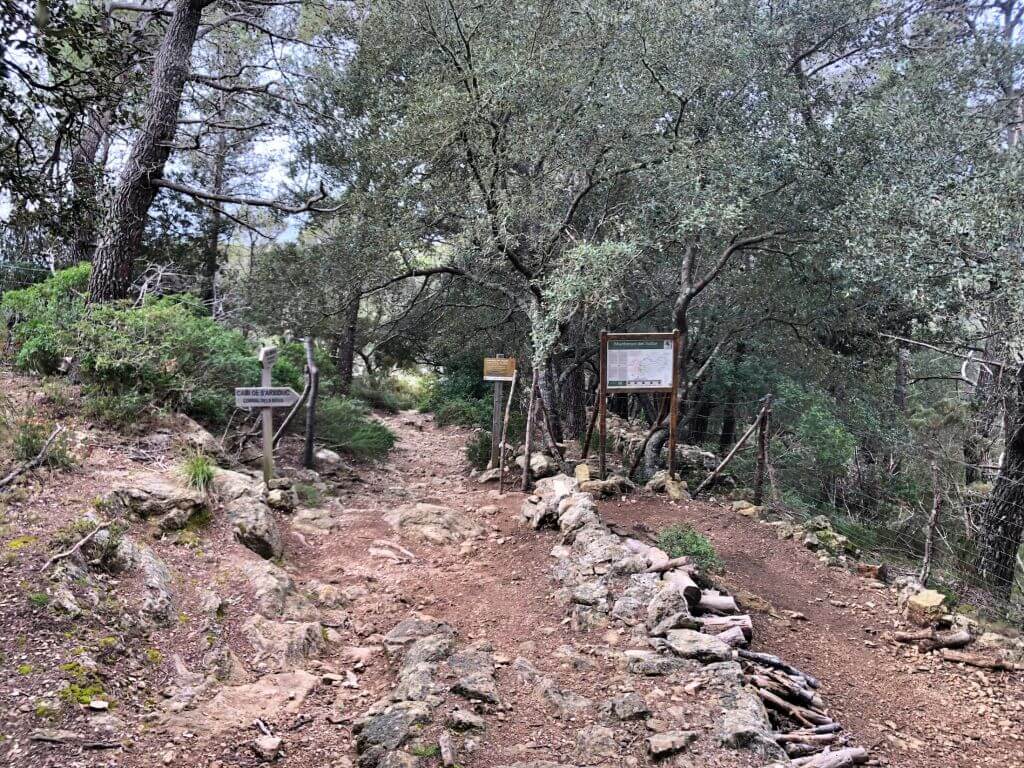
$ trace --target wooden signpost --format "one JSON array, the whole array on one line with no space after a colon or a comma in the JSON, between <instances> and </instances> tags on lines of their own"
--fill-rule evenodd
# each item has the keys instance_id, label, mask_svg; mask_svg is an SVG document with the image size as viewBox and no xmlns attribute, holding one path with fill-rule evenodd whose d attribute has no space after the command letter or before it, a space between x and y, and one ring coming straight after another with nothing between
<instances>
[{"instance_id":1,"label":"wooden signpost","mask_svg":"<svg viewBox=\"0 0 1024 768\"><path fill-rule=\"evenodd\" d=\"M277 349L273 347L262 347L258 355L262 366L260 387L239 387L234 390L236 408L261 408L263 443L263 475L265 484L268 484L273 475L273 409L291 407L300 397L292 388L272 386L272 368L277 359Z\"/></svg>"},{"instance_id":2,"label":"wooden signpost","mask_svg":"<svg viewBox=\"0 0 1024 768\"><path fill-rule=\"evenodd\" d=\"M483 380L493 382L493 396L492 419L490 468L500 466L501 462L502 424L502 414L504 382L514 382L516 374L516 359L512 357L497 356L484 358L483 367Z\"/></svg>"},{"instance_id":3,"label":"wooden signpost","mask_svg":"<svg viewBox=\"0 0 1024 768\"><path fill-rule=\"evenodd\" d=\"M678 406L677 402L679 337L678 332L662 333L615 333L601 332L600 377L598 396L600 459L600 478L606 479L607 426L606 421L608 395L622 393L666 393L669 397L669 438L668 469L671 479L675 477L674 470Z\"/></svg>"}]
</instances>

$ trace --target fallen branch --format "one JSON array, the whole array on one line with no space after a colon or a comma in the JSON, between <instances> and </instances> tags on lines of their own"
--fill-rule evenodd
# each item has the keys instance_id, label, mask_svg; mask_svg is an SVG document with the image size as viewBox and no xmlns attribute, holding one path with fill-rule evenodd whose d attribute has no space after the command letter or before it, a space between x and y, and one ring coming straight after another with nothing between
<instances>
[{"instance_id":1,"label":"fallen branch","mask_svg":"<svg viewBox=\"0 0 1024 768\"><path fill-rule=\"evenodd\" d=\"M975 667L1000 671L1024 671L1024 663L1006 661L944 648L939 650L942 659L946 661L966 664Z\"/></svg>"},{"instance_id":2,"label":"fallen branch","mask_svg":"<svg viewBox=\"0 0 1024 768\"><path fill-rule=\"evenodd\" d=\"M809 758L801 758L793 761L793 765L802 768L844 768L855 765L863 764L868 761L868 753L864 748L852 747L823 753Z\"/></svg>"},{"instance_id":3,"label":"fallen branch","mask_svg":"<svg viewBox=\"0 0 1024 768\"><path fill-rule=\"evenodd\" d=\"M820 682L814 677L797 669L786 663L777 657L770 654L743 650L737 651L738 657L749 661L758 663L771 668L781 670L787 674L797 676L803 678L807 683L809 687L816 689L820 687Z\"/></svg>"},{"instance_id":4,"label":"fallen branch","mask_svg":"<svg viewBox=\"0 0 1024 768\"><path fill-rule=\"evenodd\" d=\"M53 555L40 569L40 573L44 572L55 563L61 560L71 556L77 552L96 535L99 531L107 529L112 523L108 521L97 526L67 550Z\"/></svg>"},{"instance_id":5,"label":"fallen branch","mask_svg":"<svg viewBox=\"0 0 1024 768\"><path fill-rule=\"evenodd\" d=\"M765 405L758 414L753 423L729 452L722 461L697 487L692 493L692 497L696 499L701 492L706 488L712 485L720 474L759 426L764 418L769 405Z\"/></svg>"},{"instance_id":6,"label":"fallen branch","mask_svg":"<svg viewBox=\"0 0 1024 768\"><path fill-rule=\"evenodd\" d=\"M971 643L972 637L968 630L955 630L947 632L938 632L932 629L918 631L896 632L892 636L897 642L906 644L917 643L917 647L923 654L942 648L961 648Z\"/></svg>"},{"instance_id":7,"label":"fallen branch","mask_svg":"<svg viewBox=\"0 0 1024 768\"><path fill-rule=\"evenodd\" d=\"M0 480L0 488L5 487L22 474L38 466L42 463L57 437L64 431L64 426L58 425L49 436L36 456L29 461L24 463L12 470Z\"/></svg>"}]
</instances>

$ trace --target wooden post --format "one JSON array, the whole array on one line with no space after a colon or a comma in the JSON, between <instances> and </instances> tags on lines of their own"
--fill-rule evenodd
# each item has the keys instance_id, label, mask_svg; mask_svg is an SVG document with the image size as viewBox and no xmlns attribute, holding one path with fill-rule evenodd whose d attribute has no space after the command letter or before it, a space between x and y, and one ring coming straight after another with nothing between
<instances>
[{"instance_id":1,"label":"wooden post","mask_svg":"<svg viewBox=\"0 0 1024 768\"><path fill-rule=\"evenodd\" d=\"M522 491L526 492L530 489L531 481L531 475L530 460L532 452L532 434L534 427L534 415L536 394L538 386L537 379L537 371L534 367L528 406L524 452L524 464L522 476L521 487Z\"/></svg>"},{"instance_id":2,"label":"wooden post","mask_svg":"<svg viewBox=\"0 0 1024 768\"><path fill-rule=\"evenodd\" d=\"M757 451L757 461L754 484L754 498L753 503L760 507L763 502L763 492L767 463L767 443L771 412L772 395L768 394L764 399L764 405L759 418L758 444Z\"/></svg>"},{"instance_id":3,"label":"wooden post","mask_svg":"<svg viewBox=\"0 0 1024 768\"><path fill-rule=\"evenodd\" d=\"M315 350L313 336L307 336L304 340L306 356L307 382L308 390L305 419L305 437L303 459L303 466L308 469L315 469L315 453L314 449L315 429L315 412L318 393L319 373L314 354Z\"/></svg>"},{"instance_id":4,"label":"wooden post","mask_svg":"<svg viewBox=\"0 0 1024 768\"><path fill-rule=\"evenodd\" d=\"M591 442L599 411L598 400L599 394L595 392L594 402L582 448L581 460L586 461L588 456Z\"/></svg>"},{"instance_id":5,"label":"wooden post","mask_svg":"<svg viewBox=\"0 0 1024 768\"><path fill-rule=\"evenodd\" d=\"M505 407L500 439L499 470L499 493L503 493L504 489L504 471L506 448L507 434L511 408L518 374L518 368L513 374L508 399Z\"/></svg>"},{"instance_id":6,"label":"wooden post","mask_svg":"<svg viewBox=\"0 0 1024 768\"><path fill-rule=\"evenodd\" d=\"M924 556L919 576L920 582L926 587L929 579L933 556L934 540L938 522L941 505L938 471L937 465L933 462L931 466L931 470L933 489L933 502L927 526L926 533Z\"/></svg>"},{"instance_id":7,"label":"wooden post","mask_svg":"<svg viewBox=\"0 0 1024 768\"><path fill-rule=\"evenodd\" d=\"M263 447L262 466L264 483L268 486L270 480L273 476L274 467L273 454L273 408L261 408ZM262 364L261 377L261 387L268 388L272 386L272 368L277 356L276 347L265 347L260 350L260 360Z\"/></svg>"},{"instance_id":8,"label":"wooden post","mask_svg":"<svg viewBox=\"0 0 1024 768\"><path fill-rule=\"evenodd\" d=\"M763 407L755 420L736 444L722 461L698 486L692 493L693 498L697 497L701 491L707 487L712 483L759 426L762 417L766 407Z\"/></svg>"},{"instance_id":9,"label":"wooden post","mask_svg":"<svg viewBox=\"0 0 1024 768\"><path fill-rule=\"evenodd\" d=\"M668 459L668 470L670 479L675 480L675 459L678 412L679 367L678 362L680 338L678 328L673 331L672 382L672 390L670 396L669 432Z\"/></svg>"},{"instance_id":10,"label":"wooden post","mask_svg":"<svg viewBox=\"0 0 1024 768\"><path fill-rule=\"evenodd\" d=\"M600 409L599 416L599 446L600 450L599 469L599 476L601 480L606 479L607 426L606 422L607 408L607 343L608 331L601 331L601 338L599 396L598 400Z\"/></svg>"},{"instance_id":11,"label":"wooden post","mask_svg":"<svg viewBox=\"0 0 1024 768\"><path fill-rule=\"evenodd\" d=\"M494 381L493 386L491 444L491 454L488 466L489 469L499 465L500 461L500 440L501 422L503 399L503 382L499 381Z\"/></svg>"}]
</instances>

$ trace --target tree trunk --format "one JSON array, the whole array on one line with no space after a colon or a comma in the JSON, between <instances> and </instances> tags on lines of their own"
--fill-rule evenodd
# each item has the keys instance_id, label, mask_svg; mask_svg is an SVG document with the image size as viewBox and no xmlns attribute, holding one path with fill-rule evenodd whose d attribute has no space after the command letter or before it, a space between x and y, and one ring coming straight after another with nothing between
<instances>
[{"instance_id":1,"label":"tree trunk","mask_svg":"<svg viewBox=\"0 0 1024 768\"><path fill-rule=\"evenodd\" d=\"M698 385L696 394L691 406L692 410L689 420L686 441L693 445L700 445L707 441L710 418L716 404L704 394L704 389L703 385Z\"/></svg>"},{"instance_id":2,"label":"tree trunk","mask_svg":"<svg viewBox=\"0 0 1024 768\"><path fill-rule=\"evenodd\" d=\"M561 390L565 413L564 429L568 438L580 440L584 437L587 425L586 405L589 399L589 394L586 390L585 379L582 366L574 365L563 375Z\"/></svg>"},{"instance_id":3,"label":"tree trunk","mask_svg":"<svg viewBox=\"0 0 1024 768\"><path fill-rule=\"evenodd\" d=\"M126 297L130 285L134 263L140 251L149 209L158 190L152 181L162 177L176 132L178 115L184 85L189 75L192 51L204 8L209 0L177 0L156 56L143 124L130 149L105 219L101 238L95 253L89 287L90 301L106 301Z\"/></svg>"},{"instance_id":4,"label":"tree trunk","mask_svg":"<svg viewBox=\"0 0 1024 768\"><path fill-rule=\"evenodd\" d=\"M983 583L995 597L1009 599L1012 589L1017 555L1024 529L1024 365L1016 371L1016 401L1013 411L1013 418L1006 441L1004 458L991 495L978 519L976 570Z\"/></svg>"},{"instance_id":5,"label":"tree trunk","mask_svg":"<svg viewBox=\"0 0 1024 768\"><path fill-rule=\"evenodd\" d=\"M98 182L103 168L96 163L100 147L108 132L111 115L108 110L98 114L91 114L86 122L81 136L71 155L69 169L74 191L72 239L69 256L71 264L91 261L96 247L96 208L98 201Z\"/></svg>"},{"instance_id":6,"label":"tree trunk","mask_svg":"<svg viewBox=\"0 0 1024 768\"><path fill-rule=\"evenodd\" d=\"M564 443L564 433L560 416L559 405L559 399L555 390L555 377L552 363L549 361L538 369L538 385L540 397L548 415L548 421L551 431L551 438L558 443Z\"/></svg>"},{"instance_id":7,"label":"tree trunk","mask_svg":"<svg viewBox=\"0 0 1024 768\"><path fill-rule=\"evenodd\" d=\"M203 281L203 298L213 314L215 295L215 282L220 263L219 239L223 225L223 217L220 203L213 202L211 208L209 226L206 236L202 273ZM222 194L224 190L227 149L227 136L222 131L218 136L212 163L212 191L216 194Z\"/></svg>"},{"instance_id":8,"label":"tree trunk","mask_svg":"<svg viewBox=\"0 0 1024 768\"><path fill-rule=\"evenodd\" d=\"M906 413L908 400L909 373L910 363L910 350L907 344L898 341L896 360L895 379L893 393L893 402L897 410L901 413Z\"/></svg>"},{"instance_id":9,"label":"tree trunk","mask_svg":"<svg viewBox=\"0 0 1024 768\"><path fill-rule=\"evenodd\" d=\"M343 317L344 321L341 338L337 348L337 393L345 396L350 393L354 372L354 360L357 349L358 321L361 303L362 294L357 292L349 298Z\"/></svg>"}]
</instances>

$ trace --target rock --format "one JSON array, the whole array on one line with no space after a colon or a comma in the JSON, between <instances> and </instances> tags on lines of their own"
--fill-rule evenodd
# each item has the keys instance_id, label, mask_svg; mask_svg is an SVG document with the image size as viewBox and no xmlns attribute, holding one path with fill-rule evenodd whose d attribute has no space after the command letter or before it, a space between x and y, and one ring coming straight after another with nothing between
<instances>
[{"instance_id":1,"label":"rock","mask_svg":"<svg viewBox=\"0 0 1024 768\"><path fill-rule=\"evenodd\" d=\"M142 475L134 478L133 485L114 490L107 498L108 503L115 509L145 520L155 520L160 531L168 532L182 529L193 515L209 514L209 507L205 498L198 490L187 488L159 475Z\"/></svg>"},{"instance_id":2,"label":"rock","mask_svg":"<svg viewBox=\"0 0 1024 768\"><path fill-rule=\"evenodd\" d=\"M489 469L482 472L478 475L477 480L480 484L485 484L489 482L496 482L500 480L501 476L501 467L494 467L496 468Z\"/></svg>"},{"instance_id":3,"label":"rock","mask_svg":"<svg viewBox=\"0 0 1024 768\"><path fill-rule=\"evenodd\" d=\"M888 578L888 569L886 564L875 564L858 563L856 567L858 575L867 578L874 579L879 581L886 582Z\"/></svg>"},{"instance_id":4,"label":"rock","mask_svg":"<svg viewBox=\"0 0 1024 768\"><path fill-rule=\"evenodd\" d=\"M494 663L491 655L488 651L467 649L451 656L447 663L458 679L450 690L469 699L483 701L493 704L500 704L494 676Z\"/></svg>"},{"instance_id":5,"label":"rock","mask_svg":"<svg viewBox=\"0 0 1024 768\"><path fill-rule=\"evenodd\" d=\"M627 478L619 475L613 475L604 480L593 480L580 484L580 491L593 494L598 497L605 498L620 495L624 495L629 493L635 489L635 485Z\"/></svg>"},{"instance_id":6,"label":"rock","mask_svg":"<svg viewBox=\"0 0 1024 768\"><path fill-rule=\"evenodd\" d=\"M671 675L691 667L696 662L690 662L676 657L663 655L651 650L628 650L623 653L627 664L627 669L630 673L645 676L664 676Z\"/></svg>"},{"instance_id":7,"label":"rock","mask_svg":"<svg viewBox=\"0 0 1024 768\"><path fill-rule=\"evenodd\" d=\"M254 740L252 745L253 751L260 760L268 762L276 760L279 754L282 742L281 738L270 735L263 735Z\"/></svg>"},{"instance_id":8,"label":"rock","mask_svg":"<svg viewBox=\"0 0 1024 768\"><path fill-rule=\"evenodd\" d=\"M635 692L629 692L613 698L608 703L609 710L612 716L621 721L641 720L645 719L650 715L650 711L643 697Z\"/></svg>"},{"instance_id":9,"label":"rock","mask_svg":"<svg viewBox=\"0 0 1024 768\"><path fill-rule=\"evenodd\" d=\"M419 639L435 635L443 634L453 638L454 632L450 626L426 614L417 614L400 622L383 638L383 644L386 652L390 655L400 654Z\"/></svg>"},{"instance_id":10,"label":"rock","mask_svg":"<svg viewBox=\"0 0 1024 768\"><path fill-rule=\"evenodd\" d=\"M466 539L474 538L483 534L483 529L464 513L447 507L424 503L417 503L388 512L384 517L386 522L400 532L439 545L457 543Z\"/></svg>"},{"instance_id":11,"label":"rock","mask_svg":"<svg viewBox=\"0 0 1024 768\"><path fill-rule=\"evenodd\" d=\"M451 713L448 718L448 723L450 727L457 731L483 730L485 727L485 722L482 717L470 711L457 706Z\"/></svg>"},{"instance_id":12,"label":"rock","mask_svg":"<svg viewBox=\"0 0 1024 768\"><path fill-rule=\"evenodd\" d=\"M588 765L600 763L606 760L615 759L618 755L618 745L615 738L615 733L609 728L598 725L593 725L581 729L577 732L576 747L581 762Z\"/></svg>"},{"instance_id":13,"label":"rock","mask_svg":"<svg viewBox=\"0 0 1024 768\"><path fill-rule=\"evenodd\" d=\"M573 591L571 598L572 602L579 605L600 607L607 611L607 600L609 593L608 587L601 581L588 581L578 585Z\"/></svg>"},{"instance_id":14,"label":"rock","mask_svg":"<svg viewBox=\"0 0 1024 768\"><path fill-rule=\"evenodd\" d=\"M431 721L430 707L423 702L413 701L403 701L389 705L381 712L355 723L353 730L357 735L356 743L357 751L361 754L376 749L386 751L397 750L412 735L414 727L427 724Z\"/></svg>"},{"instance_id":15,"label":"rock","mask_svg":"<svg viewBox=\"0 0 1024 768\"><path fill-rule=\"evenodd\" d=\"M285 513L292 513L298 505L298 497L297 492L291 489L274 488L267 492L266 497L266 503L272 509Z\"/></svg>"},{"instance_id":16,"label":"rock","mask_svg":"<svg viewBox=\"0 0 1024 768\"><path fill-rule=\"evenodd\" d=\"M99 699L90 700L88 706L90 710L95 711L107 711L109 708L109 702Z\"/></svg>"},{"instance_id":17,"label":"rock","mask_svg":"<svg viewBox=\"0 0 1024 768\"><path fill-rule=\"evenodd\" d=\"M179 441L184 447L193 451L218 458L224 458L225 454L221 443L208 431L187 415L182 413L174 413L169 418L171 428L177 433Z\"/></svg>"},{"instance_id":18,"label":"rock","mask_svg":"<svg viewBox=\"0 0 1024 768\"><path fill-rule=\"evenodd\" d=\"M785 752L775 741L769 717L759 697L742 684L742 672L738 664L730 662L715 671L716 678L725 683L724 691L717 700L723 714L716 722L716 736L720 744L728 748L748 750L765 760L783 760L788 762Z\"/></svg>"},{"instance_id":19,"label":"rock","mask_svg":"<svg viewBox=\"0 0 1024 768\"><path fill-rule=\"evenodd\" d=\"M540 678L537 685L537 689L541 696L555 709L557 717L567 718L577 716L585 712L591 708L592 704L591 700L573 692L561 689L549 678Z\"/></svg>"},{"instance_id":20,"label":"rock","mask_svg":"<svg viewBox=\"0 0 1024 768\"><path fill-rule=\"evenodd\" d=\"M30 732L29 739L31 741L62 744L65 743L75 743L83 741L83 737L79 734L70 730L58 729L37 729Z\"/></svg>"},{"instance_id":21,"label":"rock","mask_svg":"<svg viewBox=\"0 0 1024 768\"><path fill-rule=\"evenodd\" d=\"M731 660L732 656L732 650L728 645L712 636L690 629L675 629L668 632L666 637L667 645L674 653L683 658L693 659L706 663Z\"/></svg>"},{"instance_id":22,"label":"rock","mask_svg":"<svg viewBox=\"0 0 1024 768\"><path fill-rule=\"evenodd\" d=\"M160 558L148 546L140 546L134 549L134 560L142 572L143 582L147 592L141 610L143 618L160 625L169 625L173 609L173 598L170 571Z\"/></svg>"},{"instance_id":23,"label":"rock","mask_svg":"<svg viewBox=\"0 0 1024 768\"><path fill-rule=\"evenodd\" d=\"M344 468L344 463L342 457L336 452L326 448L321 448L315 452L315 460L321 471L327 473L333 470Z\"/></svg>"},{"instance_id":24,"label":"rock","mask_svg":"<svg viewBox=\"0 0 1024 768\"><path fill-rule=\"evenodd\" d=\"M655 760L662 759L681 752L697 739L697 733L693 731L668 731L655 734L646 739L646 746L648 754Z\"/></svg>"},{"instance_id":25,"label":"rock","mask_svg":"<svg viewBox=\"0 0 1024 768\"><path fill-rule=\"evenodd\" d=\"M324 627L318 622L295 622L273 621L261 615L256 615L249 618L242 626L243 632L256 651L256 661L267 663L276 670L283 670L292 667L300 666L310 658L319 655L325 648Z\"/></svg>"},{"instance_id":26,"label":"rock","mask_svg":"<svg viewBox=\"0 0 1024 768\"><path fill-rule=\"evenodd\" d=\"M245 563L242 569L252 584L255 594L257 609L261 615L270 619L283 618L302 621L315 621L318 617L318 611L305 597L295 592L292 579L283 569L269 561L254 561Z\"/></svg>"},{"instance_id":27,"label":"rock","mask_svg":"<svg viewBox=\"0 0 1024 768\"><path fill-rule=\"evenodd\" d=\"M307 695L317 686L318 678L311 673L301 670L265 675L255 682L248 684L222 687L211 700L204 703L194 712L189 714L183 725L191 729L201 729L206 733L221 734L240 727L250 727L254 719L272 720L297 713L303 708Z\"/></svg>"},{"instance_id":28,"label":"rock","mask_svg":"<svg viewBox=\"0 0 1024 768\"><path fill-rule=\"evenodd\" d=\"M228 502L225 506L225 510L232 525L235 538L245 546L265 559L280 558L283 554L283 543L275 520L269 508L261 499L243 495Z\"/></svg>"},{"instance_id":29,"label":"rock","mask_svg":"<svg viewBox=\"0 0 1024 768\"><path fill-rule=\"evenodd\" d=\"M905 617L908 622L920 627L928 627L943 615L945 608L945 595L935 590L925 589L909 597L905 607Z\"/></svg>"},{"instance_id":30,"label":"rock","mask_svg":"<svg viewBox=\"0 0 1024 768\"><path fill-rule=\"evenodd\" d=\"M454 636L449 632L442 632L417 639L407 648L403 661L403 667L429 663L436 663L448 658L454 650Z\"/></svg>"},{"instance_id":31,"label":"rock","mask_svg":"<svg viewBox=\"0 0 1024 768\"><path fill-rule=\"evenodd\" d=\"M531 454L530 463L530 470L534 479L541 479L551 477L559 473L559 466L553 458L545 454L538 452ZM525 457L521 455L514 460L516 464L521 470L525 465Z\"/></svg>"},{"instance_id":32,"label":"rock","mask_svg":"<svg viewBox=\"0 0 1024 768\"><path fill-rule=\"evenodd\" d=\"M218 468L214 474L212 488L216 496L225 501L230 501L247 495L257 497L261 497L263 488L262 479L252 475L222 468Z\"/></svg>"}]
</instances>

